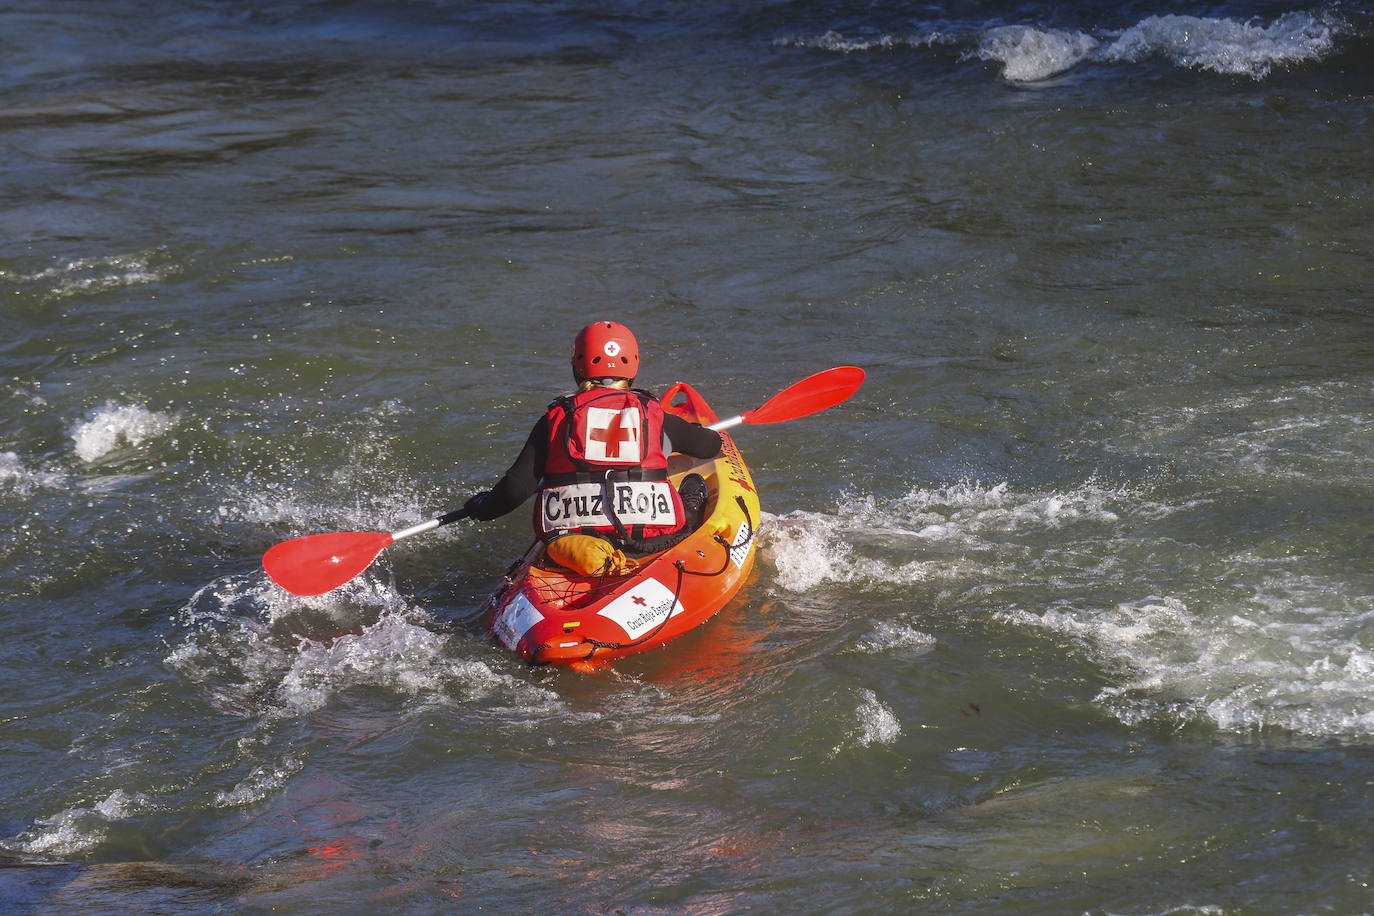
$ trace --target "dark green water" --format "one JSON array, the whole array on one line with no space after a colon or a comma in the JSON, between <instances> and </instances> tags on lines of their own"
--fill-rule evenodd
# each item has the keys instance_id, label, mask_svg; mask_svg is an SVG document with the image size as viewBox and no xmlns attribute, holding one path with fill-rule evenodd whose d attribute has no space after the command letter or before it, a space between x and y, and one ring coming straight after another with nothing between
<instances>
[{"instance_id":1,"label":"dark green water","mask_svg":"<svg viewBox=\"0 0 1374 916\"><path fill-rule=\"evenodd\" d=\"M1086 913L1105 914L1360 913L1374 911L1374 586L1370 194L1371 18L1361 5L872 7L868 4L0 3L0 397L0 909L18 912ZM481 527L460 524L396 545L362 580L321 599L292 599L265 579L258 560L277 540L322 530L396 530L447 510L497 479L548 400L566 389L570 337L598 316L625 321L640 334L649 388L690 380L723 415L754 407L789 382L832 364L863 365L869 382L850 403L803 421L737 431L767 511L756 581L718 618L669 647L592 676L523 666L486 639L483 600L531 537L524 513Z\"/></svg>"}]
</instances>

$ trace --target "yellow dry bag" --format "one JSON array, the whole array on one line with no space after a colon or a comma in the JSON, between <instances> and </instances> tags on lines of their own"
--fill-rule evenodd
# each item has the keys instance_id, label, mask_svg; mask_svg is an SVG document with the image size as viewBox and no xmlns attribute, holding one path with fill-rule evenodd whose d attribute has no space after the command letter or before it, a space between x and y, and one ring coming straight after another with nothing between
<instances>
[{"instance_id":1,"label":"yellow dry bag","mask_svg":"<svg viewBox=\"0 0 1374 916\"><path fill-rule=\"evenodd\" d=\"M556 562L582 575L625 575L634 572L638 564L603 538L581 534L570 534L558 538L547 544L546 549L548 556Z\"/></svg>"}]
</instances>

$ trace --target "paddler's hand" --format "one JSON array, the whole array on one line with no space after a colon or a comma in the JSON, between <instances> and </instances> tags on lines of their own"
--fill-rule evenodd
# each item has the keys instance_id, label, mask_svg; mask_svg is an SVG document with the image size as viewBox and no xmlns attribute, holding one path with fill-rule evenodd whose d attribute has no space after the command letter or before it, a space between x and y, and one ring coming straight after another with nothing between
<instances>
[{"instance_id":1,"label":"paddler's hand","mask_svg":"<svg viewBox=\"0 0 1374 916\"><path fill-rule=\"evenodd\" d=\"M490 511L492 499L490 491L483 491L471 497L464 505L463 510L467 516L474 519L484 521L497 517Z\"/></svg>"}]
</instances>

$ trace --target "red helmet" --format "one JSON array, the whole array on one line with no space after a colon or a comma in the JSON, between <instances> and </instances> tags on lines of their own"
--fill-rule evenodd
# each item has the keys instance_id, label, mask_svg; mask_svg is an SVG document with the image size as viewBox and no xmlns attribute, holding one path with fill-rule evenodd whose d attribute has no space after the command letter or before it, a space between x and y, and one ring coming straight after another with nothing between
<instances>
[{"instance_id":1,"label":"red helmet","mask_svg":"<svg viewBox=\"0 0 1374 916\"><path fill-rule=\"evenodd\" d=\"M615 322L599 321L586 326L575 338L571 362L574 373L578 379L599 378L613 378L634 379L639 369L639 349L635 337L628 328Z\"/></svg>"}]
</instances>

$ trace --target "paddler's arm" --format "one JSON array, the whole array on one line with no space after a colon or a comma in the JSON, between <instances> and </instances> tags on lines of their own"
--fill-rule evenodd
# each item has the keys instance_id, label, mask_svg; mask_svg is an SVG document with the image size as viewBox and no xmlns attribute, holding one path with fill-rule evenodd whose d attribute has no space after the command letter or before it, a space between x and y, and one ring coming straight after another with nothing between
<instances>
[{"instance_id":1,"label":"paddler's arm","mask_svg":"<svg viewBox=\"0 0 1374 916\"><path fill-rule=\"evenodd\" d=\"M464 509L471 518L484 521L494 519L509 513L524 503L538 488L547 456L548 443L547 418L541 418L535 426L516 460L492 489L477 494L466 502Z\"/></svg>"},{"instance_id":2,"label":"paddler's arm","mask_svg":"<svg viewBox=\"0 0 1374 916\"><path fill-rule=\"evenodd\" d=\"M673 451L697 458L714 458L720 453L722 440L718 432L688 421L672 414L664 414L663 431L670 441Z\"/></svg>"}]
</instances>

